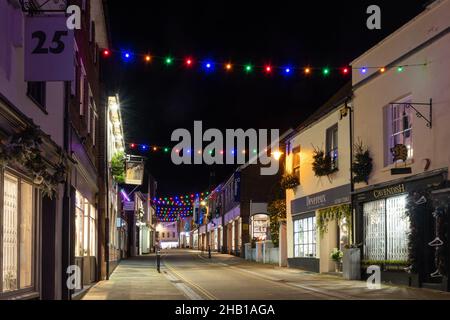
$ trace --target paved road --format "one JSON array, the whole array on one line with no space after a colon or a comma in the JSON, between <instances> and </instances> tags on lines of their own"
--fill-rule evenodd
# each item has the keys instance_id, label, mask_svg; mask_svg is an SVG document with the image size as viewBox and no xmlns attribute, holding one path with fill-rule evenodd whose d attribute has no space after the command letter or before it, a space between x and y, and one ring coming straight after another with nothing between
<instances>
[{"instance_id":1,"label":"paved road","mask_svg":"<svg viewBox=\"0 0 450 320\"><path fill-rule=\"evenodd\" d=\"M293 269L281 268L253 263L228 255L213 254L211 260L197 251L187 250L171 250L163 253L161 275L155 271L155 257L151 256L123 261L116 270L109 281L104 281L96 284L83 299L132 299L136 300L157 299L163 299L176 300L180 299L201 300L258 300L295 300L378 299L450 299L450 294L423 289L388 286L383 285L380 290L369 290L364 282L358 281L345 281L338 277L329 275L317 275Z\"/></svg>"}]
</instances>

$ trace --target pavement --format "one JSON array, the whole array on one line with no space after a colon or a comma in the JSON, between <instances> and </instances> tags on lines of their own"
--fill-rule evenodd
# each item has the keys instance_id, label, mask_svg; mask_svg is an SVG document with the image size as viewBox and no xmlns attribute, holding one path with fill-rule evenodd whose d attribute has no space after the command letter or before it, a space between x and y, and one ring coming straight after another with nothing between
<instances>
[{"instance_id":1,"label":"pavement","mask_svg":"<svg viewBox=\"0 0 450 320\"><path fill-rule=\"evenodd\" d=\"M156 271L155 255L151 255L122 261L116 269L108 281L102 281L93 286L83 298L85 300L265 300L450 300L450 293L441 292L432 290L388 285L382 285L380 289L368 289L364 281L347 281L335 275L320 275L298 270L254 263L229 255L213 254L210 260L205 253L192 250L168 250L163 252L162 257L161 274Z\"/></svg>"}]
</instances>

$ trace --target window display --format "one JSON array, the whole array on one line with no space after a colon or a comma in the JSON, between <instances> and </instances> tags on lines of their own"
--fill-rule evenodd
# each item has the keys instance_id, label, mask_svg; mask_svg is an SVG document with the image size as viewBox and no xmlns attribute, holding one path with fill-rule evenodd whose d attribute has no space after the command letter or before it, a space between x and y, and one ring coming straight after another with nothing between
<instances>
[{"instance_id":1,"label":"window display","mask_svg":"<svg viewBox=\"0 0 450 320\"><path fill-rule=\"evenodd\" d=\"M316 258L316 220L315 216L311 216L294 221L294 257L307 258Z\"/></svg>"}]
</instances>

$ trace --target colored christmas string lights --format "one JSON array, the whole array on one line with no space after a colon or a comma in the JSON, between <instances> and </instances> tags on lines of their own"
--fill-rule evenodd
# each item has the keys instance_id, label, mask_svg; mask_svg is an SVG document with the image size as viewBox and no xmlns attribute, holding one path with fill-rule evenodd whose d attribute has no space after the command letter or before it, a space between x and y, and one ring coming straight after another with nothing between
<instances>
[{"instance_id":1,"label":"colored christmas string lights","mask_svg":"<svg viewBox=\"0 0 450 320\"><path fill-rule=\"evenodd\" d=\"M248 74L254 71L259 70L268 75L279 73L287 76L300 73L305 76L309 76L319 72L324 78L328 77L337 72L343 76L349 76L353 70L359 71L360 75L366 75L369 70L377 69L379 73L384 73L389 69L396 69L398 73L402 73L406 68L423 66L427 63L417 64L408 64L392 66L349 66L331 67L327 66L321 67L306 66L302 67L288 66L274 66L270 64L262 65L254 65L250 63L243 64L239 63L232 63L231 61L223 62L215 62L211 60L197 60L190 56L183 58L177 58L170 56L164 56L151 55L147 53L133 53L128 51L109 49L103 49L102 54L103 58L110 58L115 53L120 53L125 62L133 61L136 56L147 64L157 61L162 61L167 67L172 66L178 63L189 69L198 66L208 72L218 69L222 69L226 72L231 72L237 70L241 70Z\"/></svg>"},{"instance_id":2,"label":"colored christmas string lights","mask_svg":"<svg viewBox=\"0 0 450 320\"><path fill-rule=\"evenodd\" d=\"M176 149L169 147L164 147L160 146L143 144L131 143L128 148L132 151L134 150L143 152L170 154L173 152L180 154L182 150L188 154L191 154L195 151L192 149L188 149L184 150ZM215 152L221 155L225 155L225 150L210 150L200 149L194 152L202 155L206 150L212 156ZM251 150L240 150L240 153L244 154L248 154L250 153L254 155L258 154L258 149L253 149ZM235 155L239 152L235 149L229 151L230 154Z\"/></svg>"}]
</instances>

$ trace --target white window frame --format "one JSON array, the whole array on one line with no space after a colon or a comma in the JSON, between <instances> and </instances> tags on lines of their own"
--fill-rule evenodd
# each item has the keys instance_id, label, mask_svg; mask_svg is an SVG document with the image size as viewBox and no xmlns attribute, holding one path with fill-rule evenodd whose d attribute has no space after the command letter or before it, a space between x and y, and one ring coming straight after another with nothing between
<instances>
[{"instance_id":1,"label":"white window frame","mask_svg":"<svg viewBox=\"0 0 450 320\"><path fill-rule=\"evenodd\" d=\"M294 258L316 259L318 253L317 251L318 247L316 229L316 218L315 213L308 213L310 214L305 214L294 217L293 222L293 238L294 250L293 254ZM305 222L307 223L307 229L301 230L300 225ZM300 254L300 247L309 248L302 254L304 255ZM300 234L303 234L303 241L300 241ZM309 249L310 245L312 250Z\"/></svg>"},{"instance_id":2,"label":"white window frame","mask_svg":"<svg viewBox=\"0 0 450 320\"><path fill-rule=\"evenodd\" d=\"M32 181L14 170L10 169L0 170L0 251L3 255L3 242L4 204L4 180L6 175L12 176L16 179L18 184L17 206L17 226L18 230L17 237L17 273L17 283L18 289L10 291L3 292L3 256L0 256L0 300L28 294L32 294L39 295L40 287L39 276L40 270L38 262L39 262L41 253L39 246L40 213L39 211L41 198L38 189L33 185ZM32 186L32 230L33 234L32 237L31 286L23 288L20 288L20 236L21 202L21 186L22 182L26 183Z\"/></svg>"}]
</instances>

